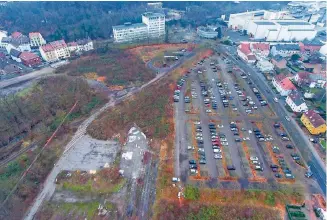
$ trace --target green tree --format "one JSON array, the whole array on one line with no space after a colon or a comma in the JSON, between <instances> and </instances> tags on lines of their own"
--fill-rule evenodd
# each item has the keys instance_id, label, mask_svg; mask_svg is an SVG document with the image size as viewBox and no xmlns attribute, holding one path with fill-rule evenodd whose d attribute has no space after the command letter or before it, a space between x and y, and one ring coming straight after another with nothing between
<instances>
[{"instance_id":1,"label":"green tree","mask_svg":"<svg viewBox=\"0 0 327 220\"><path fill-rule=\"evenodd\" d=\"M293 61L296 61L300 59L300 55L298 54L293 54L291 57L292 62Z\"/></svg>"},{"instance_id":2,"label":"green tree","mask_svg":"<svg viewBox=\"0 0 327 220\"><path fill-rule=\"evenodd\" d=\"M222 31L221 27L218 27L217 32L218 32L217 37L219 39L223 38L222 37Z\"/></svg>"}]
</instances>

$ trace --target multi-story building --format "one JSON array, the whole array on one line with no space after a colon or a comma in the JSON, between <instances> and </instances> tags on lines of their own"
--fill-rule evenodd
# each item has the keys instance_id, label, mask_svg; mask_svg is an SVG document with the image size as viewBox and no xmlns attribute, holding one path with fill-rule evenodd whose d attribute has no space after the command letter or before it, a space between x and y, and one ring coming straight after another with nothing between
<instances>
[{"instance_id":1,"label":"multi-story building","mask_svg":"<svg viewBox=\"0 0 327 220\"><path fill-rule=\"evenodd\" d=\"M30 43L31 47L38 47L46 44L46 41L45 40L39 32L33 32L29 33L29 35Z\"/></svg>"},{"instance_id":2,"label":"multi-story building","mask_svg":"<svg viewBox=\"0 0 327 220\"><path fill-rule=\"evenodd\" d=\"M143 14L142 15L142 23L143 23L147 26L149 39L150 38L157 38L161 37L165 35L165 15L161 13L157 13L147 12Z\"/></svg>"},{"instance_id":3,"label":"multi-story building","mask_svg":"<svg viewBox=\"0 0 327 220\"><path fill-rule=\"evenodd\" d=\"M113 31L115 42L119 43L122 42L127 42L141 40L147 39L148 35L148 29L146 25L142 23L131 24L130 22L129 22L122 25L113 26Z\"/></svg>"},{"instance_id":4,"label":"multi-story building","mask_svg":"<svg viewBox=\"0 0 327 220\"><path fill-rule=\"evenodd\" d=\"M89 39L85 39L83 40L79 40L76 42L71 42L67 43L67 44L69 51L77 51L75 52L89 51L94 49L93 44L93 42Z\"/></svg>"},{"instance_id":5,"label":"multi-story building","mask_svg":"<svg viewBox=\"0 0 327 220\"><path fill-rule=\"evenodd\" d=\"M11 37L7 38L5 37L1 40L4 42L6 42L6 46L5 47L7 51L8 55L10 53L11 49L15 49L22 52L25 51L31 51L30 42L29 44L29 39L27 36L21 35L21 36L13 38L14 37ZM17 33L19 33L18 31Z\"/></svg>"},{"instance_id":6,"label":"multi-story building","mask_svg":"<svg viewBox=\"0 0 327 220\"><path fill-rule=\"evenodd\" d=\"M43 59L48 62L52 62L57 61L61 59L65 59L71 56L68 48L67 45L64 40L59 40L57 41L51 42L47 44L40 47L40 52Z\"/></svg>"},{"instance_id":7,"label":"multi-story building","mask_svg":"<svg viewBox=\"0 0 327 220\"><path fill-rule=\"evenodd\" d=\"M143 14L142 15L142 23L137 23L133 24L129 22L128 22L123 25L121 25L113 26L113 32L114 38L117 43L123 42L127 42L141 40L152 38L159 38L165 35L165 15L160 13L157 13L147 12Z\"/></svg>"},{"instance_id":8,"label":"multi-story building","mask_svg":"<svg viewBox=\"0 0 327 220\"><path fill-rule=\"evenodd\" d=\"M304 112L308 111L308 108L303 98L300 93L296 91L293 91L287 96L286 101L286 102L292 110L294 112Z\"/></svg>"},{"instance_id":9,"label":"multi-story building","mask_svg":"<svg viewBox=\"0 0 327 220\"><path fill-rule=\"evenodd\" d=\"M326 123L324 119L317 113L313 110L310 110L302 114L301 121L311 134L316 135L326 132Z\"/></svg>"},{"instance_id":10,"label":"multi-story building","mask_svg":"<svg viewBox=\"0 0 327 220\"><path fill-rule=\"evenodd\" d=\"M272 83L273 85L280 94L282 96L286 96L290 94L293 90L296 90L296 88L290 80L290 79L285 76L286 75L280 74L273 78Z\"/></svg>"},{"instance_id":11,"label":"multi-story building","mask_svg":"<svg viewBox=\"0 0 327 220\"><path fill-rule=\"evenodd\" d=\"M29 52L22 52L19 56L19 57L24 65L27 66L31 67L36 66L40 64L41 64L41 60L40 57L33 53Z\"/></svg>"}]
</instances>

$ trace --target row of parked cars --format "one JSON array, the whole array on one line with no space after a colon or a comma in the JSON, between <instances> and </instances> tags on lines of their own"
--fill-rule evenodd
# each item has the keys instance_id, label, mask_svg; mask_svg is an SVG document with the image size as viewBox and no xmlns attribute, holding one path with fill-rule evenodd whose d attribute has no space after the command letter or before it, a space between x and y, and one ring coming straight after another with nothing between
<instances>
[{"instance_id":1,"label":"row of parked cars","mask_svg":"<svg viewBox=\"0 0 327 220\"><path fill-rule=\"evenodd\" d=\"M218 88L219 93L222 100L222 103L225 108L229 107L229 100L232 100L233 98L232 96L228 96L232 93L228 90L228 84L227 82L223 82L223 83L217 80L216 83L216 84Z\"/></svg>"},{"instance_id":2,"label":"row of parked cars","mask_svg":"<svg viewBox=\"0 0 327 220\"><path fill-rule=\"evenodd\" d=\"M215 159L221 159L223 158L222 153L221 145L225 145L226 147L226 142L223 141L223 137L217 133L216 126L214 123L209 123L208 126L210 131L212 144L213 154ZM228 146L228 143L227 144Z\"/></svg>"}]
</instances>

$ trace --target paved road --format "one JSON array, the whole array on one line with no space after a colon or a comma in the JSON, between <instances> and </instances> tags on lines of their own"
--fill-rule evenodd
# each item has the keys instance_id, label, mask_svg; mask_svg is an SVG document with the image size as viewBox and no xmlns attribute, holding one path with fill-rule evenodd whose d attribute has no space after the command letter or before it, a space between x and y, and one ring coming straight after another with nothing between
<instances>
[{"instance_id":1,"label":"paved road","mask_svg":"<svg viewBox=\"0 0 327 220\"><path fill-rule=\"evenodd\" d=\"M25 75L19 76L11 79L5 80L0 82L0 89L2 89L13 85L31 80L45 75L53 73L55 70L54 68L48 67L44 67L46 68L29 73Z\"/></svg>"},{"instance_id":2,"label":"paved road","mask_svg":"<svg viewBox=\"0 0 327 220\"><path fill-rule=\"evenodd\" d=\"M235 58L235 48L219 45L217 49L224 52L229 58L241 68L252 75L249 76L256 85L260 91L267 99L270 104L271 108L275 111L276 115L279 116L279 121L281 121L289 134L291 138L298 148L302 156L307 163L311 168L314 173L314 178L316 178L322 190L326 196L326 166L323 162L307 137L298 125L292 118L290 122L286 120L284 116L288 114L286 109L281 103L277 103L273 101L274 96L270 94L274 94L270 87L267 83L262 74L258 72L243 61L237 60Z\"/></svg>"},{"instance_id":3,"label":"paved road","mask_svg":"<svg viewBox=\"0 0 327 220\"><path fill-rule=\"evenodd\" d=\"M131 91L125 95L116 100L112 99L102 107L94 113L81 124L69 143L65 147L64 153L62 155L59 159L55 166L49 174L47 178L43 184L43 188L42 189L34 201L33 205L31 206L29 210L25 215L24 220L32 220L44 200L45 199L49 199L55 191L55 180L57 176L63 168L64 161L68 158L66 152L73 148L77 146L73 145L82 137L86 134L86 130L89 125L103 112L108 109L112 107L131 96L139 92L153 83L159 80L166 75L169 71L163 71L162 73L158 74L155 78L143 85L141 87ZM176 68L183 63L180 63L174 67ZM193 56L189 56L189 58Z\"/></svg>"}]
</instances>

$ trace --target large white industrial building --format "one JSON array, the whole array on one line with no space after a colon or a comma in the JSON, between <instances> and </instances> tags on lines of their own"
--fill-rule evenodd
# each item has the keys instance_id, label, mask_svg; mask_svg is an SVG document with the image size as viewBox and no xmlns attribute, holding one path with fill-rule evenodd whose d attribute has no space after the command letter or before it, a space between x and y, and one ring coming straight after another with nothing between
<instances>
[{"instance_id":1,"label":"large white industrial building","mask_svg":"<svg viewBox=\"0 0 327 220\"><path fill-rule=\"evenodd\" d=\"M150 38L157 38L161 37L165 35L165 15L161 13L157 13L147 12L143 14L142 15L142 23L136 23L134 24L130 23L126 23L123 25L113 26L113 31L115 42L119 43L122 42L126 42L138 40L142 40Z\"/></svg>"},{"instance_id":2,"label":"large white industrial building","mask_svg":"<svg viewBox=\"0 0 327 220\"><path fill-rule=\"evenodd\" d=\"M298 20L291 20L254 20L250 21L247 30L248 34L255 39L263 39L267 41L302 41L306 39L311 40L315 38L317 31L314 29L314 25L304 21Z\"/></svg>"},{"instance_id":3,"label":"large white industrial building","mask_svg":"<svg viewBox=\"0 0 327 220\"><path fill-rule=\"evenodd\" d=\"M230 14L229 22L228 23L228 27L232 29L243 30L247 30L249 25L250 21L255 20L261 20L280 19L284 19L289 18L288 12L286 11L275 11L257 10L259 11L243 12L245 13Z\"/></svg>"}]
</instances>

